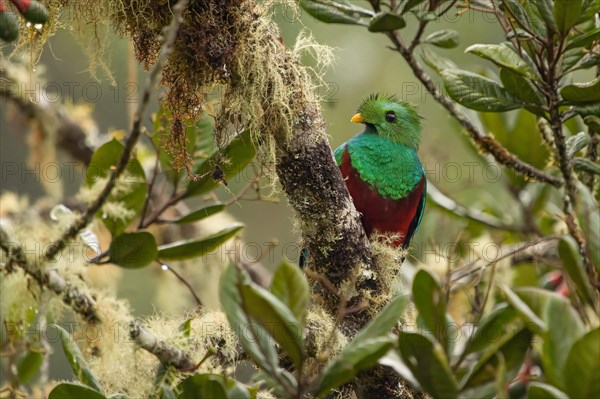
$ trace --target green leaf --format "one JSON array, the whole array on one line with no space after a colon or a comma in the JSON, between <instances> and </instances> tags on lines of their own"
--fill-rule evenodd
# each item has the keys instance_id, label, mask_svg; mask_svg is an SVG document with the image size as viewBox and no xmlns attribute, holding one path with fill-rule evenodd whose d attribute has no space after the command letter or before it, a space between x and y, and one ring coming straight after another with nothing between
<instances>
[{"instance_id":1,"label":"green leaf","mask_svg":"<svg viewBox=\"0 0 600 399\"><path fill-rule=\"evenodd\" d=\"M580 171L591 173L598 175L600 175L600 165L586 158L577 157L573 159L572 164L574 169Z\"/></svg>"},{"instance_id":2,"label":"green leaf","mask_svg":"<svg viewBox=\"0 0 600 399\"><path fill-rule=\"evenodd\" d=\"M300 5L306 12L320 21L328 23L349 24L362 25L361 17L370 17L374 14L370 11L362 8L332 0L300 0Z\"/></svg>"},{"instance_id":3,"label":"green leaf","mask_svg":"<svg viewBox=\"0 0 600 399\"><path fill-rule=\"evenodd\" d=\"M439 398L450 399L458 397L458 390L457 383L448 364L448 362L441 345L418 333L404 332L400 332L398 338L398 348L401 357L412 374L419 383L422 389L428 393L435 399Z\"/></svg>"},{"instance_id":4,"label":"green leaf","mask_svg":"<svg viewBox=\"0 0 600 399\"><path fill-rule=\"evenodd\" d=\"M528 322L535 328L536 332L546 332L548 328L546 324L519 296L506 285L501 285L500 288L504 294L507 300L516 311Z\"/></svg>"},{"instance_id":5,"label":"green leaf","mask_svg":"<svg viewBox=\"0 0 600 399\"><path fill-rule=\"evenodd\" d=\"M515 377L522 366L532 341L533 334L527 329L520 325L516 325L515 330L520 331L507 341L501 345L497 345L493 338L490 338L491 343L490 347L482 351L479 358L462 378L460 385L461 392L467 389L473 389L486 383L497 381L497 375L504 367L505 377L508 382ZM504 365L499 355L501 353L504 360Z\"/></svg>"},{"instance_id":6,"label":"green leaf","mask_svg":"<svg viewBox=\"0 0 600 399\"><path fill-rule=\"evenodd\" d=\"M17 374L19 378L19 382L24 385L28 384L39 371L43 363L44 358L42 353L38 351L32 350L28 350L22 358L18 361L17 366Z\"/></svg>"},{"instance_id":7,"label":"green leaf","mask_svg":"<svg viewBox=\"0 0 600 399\"><path fill-rule=\"evenodd\" d=\"M525 327L525 326L516 310L505 303L501 303L491 312L486 315L481 321L477 329L467 343L464 352L467 354L478 352L488 352L495 353Z\"/></svg>"},{"instance_id":8,"label":"green leaf","mask_svg":"<svg viewBox=\"0 0 600 399\"><path fill-rule=\"evenodd\" d=\"M577 23L582 11L582 0L554 0L554 17L559 33L565 36L573 26Z\"/></svg>"},{"instance_id":9,"label":"green leaf","mask_svg":"<svg viewBox=\"0 0 600 399\"><path fill-rule=\"evenodd\" d=\"M174 223L179 224L183 224L195 222L203 219L220 212L226 208L226 204L215 204L197 210L190 213L174 221Z\"/></svg>"},{"instance_id":10,"label":"green leaf","mask_svg":"<svg viewBox=\"0 0 600 399\"><path fill-rule=\"evenodd\" d=\"M426 0L408 0L404 5L401 12L401 15L403 15L415 8L417 6L424 2Z\"/></svg>"},{"instance_id":11,"label":"green leaf","mask_svg":"<svg viewBox=\"0 0 600 399\"><path fill-rule=\"evenodd\" d=\"M597 272L600 273L600 210L598 207L598 201L586 186L578 182L577 189L578 211L578 220L584 234L588 247L588 252L592 263L595 267Z\"/></svg>"},{"instance_id":12,"label":"green leaf","mask_svg":"<svg viewBox=\"0 0 600 399\"><path fill-rule=\"evenodd\" d=\"M188 377L178 385L178 389L181 393L176 397L179 399L195 399L199 398L222 399L251 399L252 396L249 390L242 384L234 380L218 374L195 374Z\"/></svg>"},{"instance_id":13,"label":"green leaf","mask_svg":"<svg viewBox=\"0 0 600 399\"><path fill-rule=\"evenodd\" d=\"M441 73L445 87L449 95L458 103L466 107L477 111L486 112L502 112L515 109L521 107L521 103L495 81L467 71L457 70L443 70Z\"/></svg>"},{"instance_id":14,"label":"green leaf","mask_svg":"<svg viewBox=\"0 0 600 399\"><path fill-rule=\"evenodd\" d=\"M596 131L600 131L600 117L592 115L589 115L583 118L583 122L590 128Z\"/></svg>"},{"instance_id":15,"label":"green leaf","mask_svg":"<svg viewBox=\"0 0 600 399\"><path fill-rule=\"evenodd\" d=\"M553 15L554 9L554 0L534 0L536 1L531 1L537 8L541 17L545 23L547 29L553 32L557 32L558 28Z\"/></svg>"},{"instance_id":16,"label":"green leaf","mask_svg":"<svg viewBox=\"0 0 600 399\"><path fill-rule=\"evenodd\" d=\"M532 382L528 384L527 399L570 399L566 394L555 387L551 385L538 382Z\"/></svg>"},{"instance_id":17,"label":"green leaf","mask_svg":"<svg viewBox=\"0 0 600 399\"><path fill-rule=\"evenodd\" d=\"M244 306L240 292L241 285L248 283L250 279L246 272L231 264L222 275L220 285L219 295L221 304L227 316L230 325L237 335L244 350L254 361L258 366L265 370L272 370L278 368L278 360L276 351L268 333L261 327L255 323L252 323L247 314Z\"/></svg>"},{"instance_id":18,"label":"green leaf","mask_svg":"<svg viewBox=\"0 0 600 399\"><path fill-rule=\"evenodd\" d=\"M304 274L299 267L294 266L284 261L280 265L275 272L273 278L270 289L271 293L289 308L295 317L300 323L300 327L303 329L307 311L310 293L308 283Z\"/></svg>"},{"instance_id":19,"label":"green leaf","mask_svg":"<svg viewBox=\"0 0 600 399\"><path fill-rule=\"evenodd\" d=\"M158 247L158 258L165 260L180 260L198 257L214 250L223 244L238 233L244 226L243 224L235 223L235 224L218 232L200 239L194 239L179 241Z\"/></svg>"},{"instance_id":20,"label":"green leaf","mask_svg":"<svg viewBox=\"0 0 600 399\"><path fill-rule=\"evenodd\" d=\"M369 23L368 30L372 32L387 32L396 30L404 28L406 25L406 23L402 16L393 13L387 12L380 12L375 15Z\"/></svg>"},{"instance_id":21,"label":"green leaf","mask_svg":"<svg viewBox=\"0 0 600 399\"><path fill-rule=\"evenodd\" d=\"M600 327L588 332L582 337L574 343L567 358L564 369L565 390L570 398L596 398L600 397Z\"/></svg>"},{"instance_id":22,"label":"green leaf","mask_svg":"<svg viewBox=\"0 0 600 399\"><path fill-rule=\"evenodd\" d=\"M594 103L582 105L578 105L574 107L573 106L573 111L577 112L579 114L583 117L592 116L596 116L600 115L600 102L596 102L598 103Z\"/></svg>"},{"instance_id":23,"label":"green leaf","mask_svg":"<svg viewBox=\"0 0 600 399\"><path fill-rule=\"evenodd\" d=\"M501 45L485 44L475 44L468 47L465 51L489 60L501 67L504 67L533 80L539 80L538 76L534 68L526 62L523 58L504 43L499 44Z\"/></svg>"},{"instance_id":24,"label":"green leaf","mask_svg":"<svg viewBox=\"0 0 600 399\"><path fill-rule=\"evenodd\" d=\"M246 314L252 319L258 322L275 340L292 360L297 367L300 368L305 356L303 336L303 328L292 312L275 296L268 291L257 285L249 282L241 285L239 289Z\"/></svg>"},{"instance_id":25,"label":"green leaf","mask_svg":"<svg viewBox=\"0 0 600 399\"><path fill-rule=\"evenodd\" d=\"M446 314L446 308L445 295L437 277L424 269L421 269L416 272L413 282L412 290L414 303L427 329L431 332L446 351L448 350L448 340Z\"/></svg>"},{"instance_id":26,"label":"green leaf","mask_svg":"<svg viewBox=\"0 0 600 399\"><path fill-rule=\"evenodd\" d=\"M458 67L455 63L448 59L440 56L436 53L427 47L423 47L421 50L421 56L426 65L440 74L443 70L450 69L458 69Z\"/></svg>"},{"instance_id":27,"label":"green leaf","mask_svg":"<svg viewBox=\"0 0 600 399\"><path fill-rule=\"evenodd\" d=\"M543 97L530 80L506 68L500 68L500 78L505 89L506 89L519 100L523 102L543 106L545 102Z\"/></svg>"},{"instance_id":28,"label":"green leaf","mask_svg":"<svg viewBox=\"0 0 600 399\"><path fill-rule=\"evenodd\" d=\"M428 43L438 47L445 48L453 48L458 46L459 42L459 35L457 31L452 29L445 29L429 34L424 40L425 43Z\"/></svg>"},{"instance_id":29,"label":"green leaf","mask_svg":"<svg viewBox=\"0 0 600 399\"><path fill-rule=\"evenodd\" d=\"M111 243L109 250L109 261L122 267L127 268L140 268L147 265L157 258L158 251L156 241L153 235L148 232L135 232L133 233L123 233L114 238Z\"/></svg>"},{"instance_id":30,"label":"green leaf","mask_svg":"<svg viewBox=\"0 0 600 399\"><path fill-rule=\"evenodd\" d=\"M223 151L218 151L212 155L198 166L194 171L194 175L201 176L196 180L190 181L183 196L185 198L200 195L210 191L218 187L220 182L213 179L213 173L218 166L223 173L223 177L226 181L241 172L254 158L256 151L251 139L249 131L244 131L235 137L226 147Z\"/></svg>"},{"instance_id":31,"label":"green leaf","mask_svg":"<svg viewBox=\"0 0 600 399\"><path fill-rule=\"evenodd\" d=\"M385 306L374 319L373 319L357 334L352 342L356 342L367 339L376 338L388 333L398 322L404 312L405 308L409 300L409 295L400 295L391 300L390 303Z\"/></svg>"},{"instance_id":32,"label":"green leaf","mask_svg":"<svg viewBox=\"0 0 600 399\"><path fill-rule=\"evenodd\" d=\"M580 49L574 49L566 51L563 58L563 62L561 66L561 71L564 74L583 69L588 69L594 67L600 63L600 55L590 52L583 51Z\"/></svg>"},{"instance_id":33,"label":"green leaf","mask_svg":"<svg viewBox=\"0 0 600 399\"><path fill-rule=\"evenodd\" d=\"M142 209L147 192L147 185L144 171L141 165L137 159L130 159L126 168L119 179L117 185L119 189L115 189L109 197L107 202L121 203L122 206L131 212L120 215L108 215L101 209L97 215L104 223L113 235L118 235L134 220ZM124 146L114 138L98 148L94 153L90 163L86 171L86 184L90 187L96 182L102 179L107 179L111 174L113 169L117 164L124 150Z\"/></svg>"},{"instance_id":34,"label":"green leaf","mask_svg":"<svg viewBox=\"0 0 600 399\"><path fill-rule=\"evenodd\" d=\"M386 336L365 339L349 345L336 357L329 363L321 374L322 378L317 389L317 396L323 396L331 390L336 388L354 379L359 371L370 368L376 364L378 360L388 352L393 347L393 338Z\"/></svg>"},{"instance_id":35,"label":"green leaf","mask_svg":"<svg viewBox=\"0 0 600 399\"><path fill-rule=\"evenodd\" d=\"M600 77L598 77L589 83L576 83L563 87L560 92L564 100L573 104L600 102Z\"/></svg>"},{"instance_id":36,"label":"green leaf","mask_svg":"<svg viewBox=\"0 0 600 399\"><path fill-rule=\"evenodd\" d=\"M549 151L540 134L531 134L532 131L537 131L538 129L536 116L526 110L522 109L517 112L516 118L509 118L505 113L482 113L479 116L485 128L493 133L497 140L503 144L510 152L534 166L542 169L546 166L548 161ZM527 182L523 178L512 173L507 173L509 179L518 187L522 186ZM531 148L536 148L536 151L531 151Z\"/></svg>"},{"instance_id":37,"label":"green leaf","mask_svg":"<svg viewBox=\"0 0 600 399\"><path fill-rule=\"evenodd\" d=\"M191 334L191 323L193 320L193 318L190 318L185 321L178 327L178 331L182 333L184 336L189 338Z\"/></svg>"},{"instance_id":38,"label":"green leaf","mask_svg":"<svg viewBox=\"0 0 600 399\"><path fill-rule=\"evenodd\" d=\"M359 371L372 366L393 346L393 340L386 335L398 322L404 311L409 299L408 295L402 295L396 297L380 311L378 315L372 320L357 334L349 345L334 359L328 365L325 370L318 391L320 395L353 379Z\"/></svg>"},{"instance_id":39,"label":"green leaf","mask_svg":"<svg viewBox=\"0 0 600 399\"><path fill-rule=\"evenodd\" d=\"M568 45L567 43L566 50L584 47L586 47L591 44L595 41L600 40L600 28L596 28L589 31L580 33L572 39L568 40Z\"/></svg>"},{"instance_id":40,"label":"green leaf","mask_svg":"<svg viewBox=\"0 0 600 399\"><path fill-rule=\"evenodd\" d=\"M546 24L539 10L534 1L525 1L520 3L529 19L529 25L532 29L534 33L541 37L546 37L547 33Z\"/></svg>"},{"instance_id":41,"label":"green leaf","mask_svg":"<svg viewBox=\"0 0 600 399\"><path fill-rule=\"evenodd\" d=\"M581 132L568 138L566 142L567 148L567 158L571 158L582 149L589 144L591 139L589 135L584 132Z\"/></svg>"},{"instance_id":42,"label":"green leaf","mask_svg":"<svg viewBox=\"0 0 600 399\"><path fill-rule=\"evenodd\" d=\"M99 383L89 367L79 348L73 340L70 334L57 324L53 326L58 330L65 355L75 375L79 381L96 391L102 393L103 391Z\"/></svg>"},{"instance_id":43,"label":"green leaf","mask_svg":"<svg viewBox=\"0 0 600 399\"><path fill-rule=\"evenodd\" d=\"M95 390L85 386L79 384L73 383L61 383L55 387L49 394L48 399L106 399L106 396L99 392Z\"/></svg>"},{"instance_id":44,"label":"green leaf","mask_svg":"<svg viewBox=\"0 0 600 399\"><path fill-rule=\"evenodd\" d=\"M600 0L584 0L583 7L582 6L583 11L582 18L581 16L579 23L583 20L589 20L592 24L596 21L594 21L595 15L600 9Z\"/></svg>"},{"instance_id":45,"label":"green leaf","mask_svg":"<svg viewBox=\"0 0 600 399\"><path fill-rule=\"evenodd\" d=\"M564 379L563 368L568 354L574 342L584 334L584 327L580 318L567 299L553 292L537 288L515 288L516 295L539 317L543 320L547 328L541 335L543 341L541 353L541 359L545 375L552 384L562 389L564 385Z\"/></svg>"},{"instance_id":46,"label":"green leaf","mask_svg":"<svg viewBox=\"0 0 600 399\"><path fill-rule=\"evenodd\" d=\"M579 252L579 248L575 240L570 236L565 236L560 239L558 250L561 259L565 270L577 289L577 292L583 300L589 304L593 309L595 305L595 295L592 287L588 279L583 263L582 258Z\"/></svg>"},{"instance_id":47,"label":"green leaf","mask_svg":"<svg viewBox=\"0 0 600 399\"><path fill-rule=\"evenodd\" d=\"M504 14L510 17L511 21L516 19L519 23L515 26L523 25L531 29L530 19L526 11L523 7L518 0L509 0L500 3L500 9L503 10Z\"/></svg>"}]
</instances>

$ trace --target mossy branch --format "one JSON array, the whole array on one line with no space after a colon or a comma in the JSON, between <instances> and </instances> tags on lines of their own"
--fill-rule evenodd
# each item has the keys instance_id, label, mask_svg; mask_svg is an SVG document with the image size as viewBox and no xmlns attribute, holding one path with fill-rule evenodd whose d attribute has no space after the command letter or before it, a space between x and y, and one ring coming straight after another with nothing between
<instances>
[{"instance_id":1,"label":"mossy branch","mask_svg":"<svg viewBox=\"0 0 600 399\"><path fill-rule=\"evenodd\" d=\"M69 282L54 269L42 270L28 263L26 258L20 247L13 244L6 232L0 228L0 248L8 255L7 268L9 272L16 266L20 268L40 285L60 296L65 304L86 321L92 323L98 323L102 321L97 308L95 299L91 296ZM153 336L150 332L141 327L136 320L130 320L130 336L139 346L156 356L164 365L171 365L180 370L192 370L195 366L190 355Z\"/></svg>"},{"instance_id":2,"label":"mossy branch","mask_svg":"<svg viewBox=\"0 0 600 399\"><path fill-rule=\"evenodd\" d=\"M101 193L78 221L71 225L61 239L54 243L44 255L44 260L51 260L65 248L66 244L88 225L96 213L102 206L108 198L112 191L118 178L124 171L135 146L142 132L142 119L149 104L151 94L164 64L172 50L182 18L183 13L187 6L189 0L179 0L172 8L172 16L170 24L164 28L164 40L158 60L149 77L142 98L135 115L133 126L126 142L124 151L109 180ZM8 257L7 270L10 272L14 265L21 268L39 284L47 288L61 297L64 303L85 320L92 323L97 323L101 321L94 298L67 281L54 269L41 269L34 265L30 265L20 247L13 245L5 231L0 228L0 248L5 251ZM194 364L188 354L156 338L149 332L143 329L136 320L131 320L130 336L140 346L157 357L163 364L171 365L180 370L189 370L194 368Z\"/></svg>"},{"instance_id":3,"label":"mossy branch","mask_svg":"<svg viewBox=\"0 0 600 399\"><path fill-rule=\"evenodd\" d=\"M30 276L40 285L46 287L56 294L62 297L63 302L81 316L85 320L92 323L98 323L100 319L95 308L95 300L65 280L56 270L52 269L42 270L28 263L22 249L11 241L8 235L4 230L0 228L0 248L8 255L7 269L10 273L15 265L21 268L24 272Z\"/></svg>"},{"instance_id":4,"label":"mossy branch","mask_svg":"<svg viewBox=\"0 0 600 399\"><path fill-rule=\"evenodd\" d=\"M555 187L560 187L564 184L561 180L546 173L523 161L504 147L491 135L484 132L479 129L470 121L466 115L459 110L456 104L443 95L432 80L425 72L414 56L412 49L403 44L398 33L395 31L389 33L388 36L393 44L393 48L403 57L412 70L414 74L438 103L440 103L465 130L471 139L480 150L486 154L491 154L498 163L523 175L540 182L548 183Z\"/></svg>"},{"instance_id":5,"label":"mossy branch","mask_svg":"<svg viewBox=\"0 0 600 399\"><path fill-rule=\"evenodd\" d=\"M67 229L63 236L46 251L45 257L47 260L52 259L61 251L65 248L66 244L75 237L83 229L88 225L107 200L116 184L118 178L125 170L129 161L130 157L142 131L142 119L145 114L149 104L152 92L156 84L158 77L172 50L180 26L182 22L182 15L188 4L188 0L179 0L172 8L172 16L170 24L163 29L164 39L158 59L148 78L146 86L134 117L133 125L125 144L123 152L115 168L112 172L107 183L100 194L79 219Z\"/></svg>"}]
</instances>

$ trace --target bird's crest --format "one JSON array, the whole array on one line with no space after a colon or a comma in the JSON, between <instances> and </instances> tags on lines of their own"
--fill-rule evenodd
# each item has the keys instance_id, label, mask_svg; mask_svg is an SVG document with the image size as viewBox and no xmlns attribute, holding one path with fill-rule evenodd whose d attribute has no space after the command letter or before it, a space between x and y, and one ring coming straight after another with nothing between
<instances>
[{"instance_id":1,"label":"bird's crest","mask_svg":"<svg viewBox=\"0 0 600 399\"><path fill-rule=\"evenodd\" d=\"M391 102L399 103L401 102L394 94L374 93L373 93L363 100L363 103L372 101L376 101Z\"/></svg>"}]
</instances>

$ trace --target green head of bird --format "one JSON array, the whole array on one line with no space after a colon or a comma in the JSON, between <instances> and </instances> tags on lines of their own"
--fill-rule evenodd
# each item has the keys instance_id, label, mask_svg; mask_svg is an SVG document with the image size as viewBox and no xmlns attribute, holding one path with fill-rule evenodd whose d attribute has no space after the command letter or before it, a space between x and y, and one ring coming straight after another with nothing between
<instances>
[{"instance_id":1,"label":"green head of bird","mask_svg":"<svg viewBox=\"0 0 600 399\"><path fill-rule=\"evenodd\" d=\"M364 123L366 126L365 133L370 134L377 134L393 142L401 144L407 147L417 149L420 142L421 122L421 118L418 114L415 107L410 104L399 100L394 96L375 94L365 99L358 109L358 113L352 117L351 122Z\"/></svg>"}]
</instances>

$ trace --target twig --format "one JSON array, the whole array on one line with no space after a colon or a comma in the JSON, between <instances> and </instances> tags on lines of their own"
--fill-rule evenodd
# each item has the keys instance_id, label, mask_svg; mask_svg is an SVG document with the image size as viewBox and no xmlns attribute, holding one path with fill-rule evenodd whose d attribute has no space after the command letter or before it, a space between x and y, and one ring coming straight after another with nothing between
<instances>
[{"instance_id":1,"label":"twig","mask_svg":"<svg viewBox=\"0 0 600 399\"><path fill-rule=\"evenodd\" d=\"M506 231L519 232L523 231L522 227L506 224L500 220L484 212L478 210L465 207L457 203L453 200L445 195L429 182L427 184L427 193L430 199L438 206L455 215L472 220L492 228Z\"/></svg>"},{"instance_id":2,"label":"twig","mask_svg":"<svg viewBox=\"0 0 600 399\"><path fill-rule=\"evenodd\" d=\"M148 186L147 195L144 202L142 210L139 217L139 221L138 228L142 228L144 223L144 219L150 203L152 196L153 189L158 175L158 171L160 155L159 150L157 150L155 163L150 182Z\"/></svg>"},{"instance_id":3,"label":"twig","mask_svg":"<svg viewBox=\"0 0 600 399\"><path fill-rule=\"evenodd\" d=\"M455 283L465 278L473 275L500 261L508 258L512 258L512 264L514 264L537 258L556 249L558 238L553 236L551 237L546 237L539 240L517 245L517 248L506 253L490 261L472 266L468 265L459 269L453 271L453 276L450 281L450 284ZM540 251L537 247L540 244L544 244Z\"/></svg>"},{"instance_id":4,"label":"twig","mask_svg":"<svg viewBox=\"0 0 600 399\"><path fill-rule=\"evenodd\" d=\"M164 41L156 64L149 76L147 82L141 101L135 114L133 125L122 154L106 185L103 190L78 221L71 225L59 240L52 245L46 252L45 257L48 260L54 258L61 250L65 248L67 242L74 238L78 233L90 223L94 216L107 200L113 189L119 176L123 173L129 161L130 157L142 131L141 126L143 117L149 104L151 95L163 66L172 50L172 47L177 35L178 30L182 20L182 15L188 4L188 0L180 0L172 8L173 16L170 23L164 30Z\"/></svg>"},{"instance_id":5,"label":"twig","mask_svg":"<svg viewBox=\"0 0 600 399\"><path fill-rule=\"evenodd\" d=\"M414 74L431 94L437 102L444 106L466 131L471 139L478 147L482 152L492 155L497 162L521 174L538 181L547 183L560 188L564 182L554 177L521 160L509 151L490 135L485 133L480 130L469 120L465 114L459 111L456 105L439 91L435 84L422 68L410 50L401 41L398 33L395 31L387 34L394 46L393 49L399 52L411 68Z\"/></svg>"},{"instance_id":6,"label":"twig","mask_svg":"<svg viewBox=\"0 0 600 399\"><path fill-rule=\"evenodd\" d=\"M186 286L195 300L197 304L199 307L203 306L201 301L200 299L191 285L188 281L171 267L162 261L157 259L157 263L161 266L161 268L166 271L169 271L176 276L176 278Z\"/></svg>"}]
</instances>

